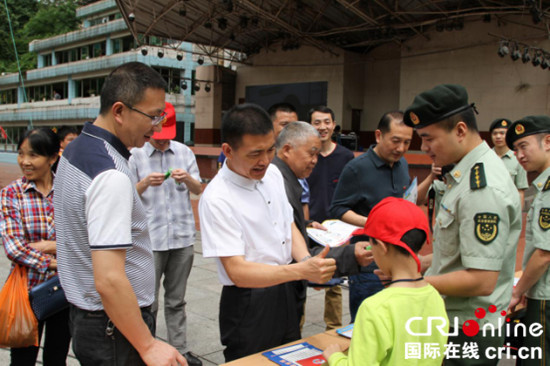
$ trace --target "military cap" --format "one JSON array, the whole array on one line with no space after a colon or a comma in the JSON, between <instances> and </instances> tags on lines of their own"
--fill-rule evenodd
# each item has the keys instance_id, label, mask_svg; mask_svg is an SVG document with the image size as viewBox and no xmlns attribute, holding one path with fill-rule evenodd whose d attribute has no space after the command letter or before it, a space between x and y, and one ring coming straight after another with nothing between
<instances>
[{"instance_id":1,"label":"military cap","mask_svg":"<svg viewBox=\"0 0 550 366\"><path fill-rule=\"evenodd\" d=\"M503 128L508 129L508 128L512 123L512 121L508 119L504 118L498 118L491 123L489 130L489 132L492 132L494 129L499 128Z\"/></svg>"},{"instance_id":2,"label":"military cap","mask_svg":"<svg viewBox=\"0 0 550 366\"><path fill-rule=\"evenodd\" d=\"M420 94L415 97L412 105L407 108L404 114L404 123L409 126L415 128L422 128L450 117L466 110L474 107L474 104L469 104L467 91L463 86L451 84L442 84Z\"/></svg>"},{"instance_id":3,"label":"military cap","mask_svg":"<svg viewBox=\"0 0 550 366\"><path fill-rule=\"evenodd\" d=\"M524 137L535 134L542 133L550 133L550 117L545 115L541 115L537 116L526 116L521 119L514 122L509 128L506 134L506 142L509 148L512 149L514 148L513 143L517 140Z\"/></svg>"}]
</instances>

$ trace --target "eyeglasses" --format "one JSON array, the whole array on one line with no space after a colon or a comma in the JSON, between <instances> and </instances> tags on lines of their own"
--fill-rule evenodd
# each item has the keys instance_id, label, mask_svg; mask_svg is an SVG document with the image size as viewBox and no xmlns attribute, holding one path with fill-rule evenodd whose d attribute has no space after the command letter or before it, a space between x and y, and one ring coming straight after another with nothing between
<instances>
[{"instance_id":1,"label":"eyeglasses","mask_svg":"<svg viewBox=\"0 0 550 366\"><path fill-rule=\"evenodd\" d=\"M124 102L122 102L125 106L131 110L139 113L145 116L150 118L152 120L151 123L154 126L156 126L162 122L165 118L167 114L164 110L160 116L153 116L139 110L129 105Z\"/></svg>"}]
</instances>

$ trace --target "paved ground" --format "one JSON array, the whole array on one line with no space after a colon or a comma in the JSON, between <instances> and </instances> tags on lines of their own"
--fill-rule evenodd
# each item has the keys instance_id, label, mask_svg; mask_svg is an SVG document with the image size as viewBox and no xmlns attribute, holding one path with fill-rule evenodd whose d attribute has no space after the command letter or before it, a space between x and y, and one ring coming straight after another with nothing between
<instances>
[{"instance_id":1,"label":"paved ground","mask_svg":"<svg viewBox=\"0 0 550 366\"><path fill-rule=\"evenodd\" d=\"M188 340L191 351L199 355L205 366L216 365L223 363L223 348L219 340L218 317L218 307L221 290L221 286L217 280L216 265L212 259L203 259L200 240L195 246L195 259L188 283L188 288L186 297L187 303L188 325ZM302 333L304 337L323 332L325 328L323 319L324 299L324 291L316 291L309 288L306 306L306 320ZM15 163L15 156L11 154L0 154L0 188L20 176L19 168ZM2 252L0 256L0 285L6 279L9 272L10 262ZM157 329L157 336L166 340L166 327L162 307L160 308ZM344 324L348 324L350 319L348 308L348 290L344 289L343 294L344 300L343 307L344 313L343 320ZM0 348L0 365L9 365L9 350ZM71 353L66 365L73 366L79 364ZM510 366L514 364L510 361L500 361L499 366ZM161 293L161 306L163 302ZM36 364L42 364L41 360ZM195 206L197 197L195 197Z\"/></svg>"}]
</instances>

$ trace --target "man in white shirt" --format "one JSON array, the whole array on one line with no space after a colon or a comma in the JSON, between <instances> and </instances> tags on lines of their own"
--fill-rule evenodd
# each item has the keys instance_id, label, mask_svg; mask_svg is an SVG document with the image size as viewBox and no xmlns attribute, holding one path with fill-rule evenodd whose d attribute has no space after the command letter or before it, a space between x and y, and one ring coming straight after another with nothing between
<instances>
[{"instance_id":1,"label":"man in white shirt","mask_svg":"<svg viewBox=\"0 0 550 366\"><path fill-rule=\"evenodd\" d=\"M218 276L223 288L220 303L220 331L226 362L301 338L295 293L290 281L306 279L320 284L331 278L336 268L334 259L325 259L328 248L315 257L310 257L304 239L294 223L292 209L287 199L282 176L278 169L270 164L275 154L275 140L273 126L268 114L258 106L250 104L234 106L226 115L222 123L222 149L227 158L226 163L206 189L199 203L199 210L204 257L215 257L218 265ZM298 263L290 264L293 258Z\"/></svg>"},{"instance_id":2,"label":"man in white shirt","mask_svg":"<svg viewBox=\"0 0 550 366\"><path fill-rule=\"evenodd\" d=\"M194 153L185 145L173 140L176 135L176 120L175 109L171 103L166 102L166 116L161 132L155 132L150 141L141 148L132 148L129 166L136 184L137 191L146 210L155 264L155 300L151 308L156 319L160 284L163 275L164 297L164 312L168 336L168 343L175 347L187 359L189 366L202 366L200 359L189 351L186 338L187 320L185 309L185 297L187 281L193 264L193 246L195 242L195 222L189 193L200 194L202 190L199 172Z\"/></svg>"}]
</instances>

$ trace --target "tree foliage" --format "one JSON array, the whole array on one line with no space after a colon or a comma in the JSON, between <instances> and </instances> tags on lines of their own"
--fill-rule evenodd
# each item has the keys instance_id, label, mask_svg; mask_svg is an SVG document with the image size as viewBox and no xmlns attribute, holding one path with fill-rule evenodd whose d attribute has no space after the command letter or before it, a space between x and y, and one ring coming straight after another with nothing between
<instances>
[{"instance_id":1,"label":"tree foliage","mask_svg":"<svg viewBox=\"0 0 550 366\"><path fill-rule=\"evenodd\" d=\"M6 1L13 30L15 42L21 65L23 71L36 67L36 55L29 53L28 45L32 40L41 39L68 32L77 29L80 22L76 16L76 9L79 4L79 0L0 0L0 72L17 72L17 66L13 43L4 1Z\"/></svg>"}]
</instances>

